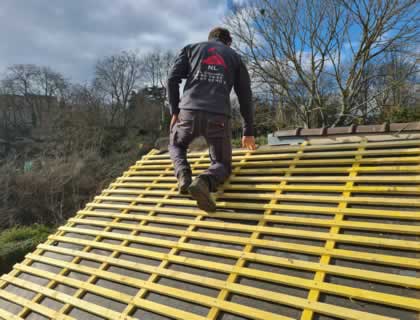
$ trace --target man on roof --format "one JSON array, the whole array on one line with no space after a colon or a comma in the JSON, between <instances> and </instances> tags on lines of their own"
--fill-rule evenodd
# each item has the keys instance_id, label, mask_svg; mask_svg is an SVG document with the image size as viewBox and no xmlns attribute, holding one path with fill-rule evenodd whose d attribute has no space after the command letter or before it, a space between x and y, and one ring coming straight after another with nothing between
<instances>
[{"instance_id":1,"label":"man on roof","mask_svg":"<svg viewBox=\"0 0 420 320\"><path fill-rule=\"evenodd\" d=\"M240 112L243 118L243 128L242 147L251 150L256 150L254 134L252 96L249 73L240 56L231 48L232 40L229 30L218 27L210 31L207 41L188 45L183 48L177 56L168 76L167 90L171 114L169 152L173 162L180 194L191 194L192 198L196 200L199 208L208 212L216 211L216 205L210 195L221 184L228 178L232 171L231 114L230 94L233 87L238 98L240 106ZM187 159L187 149L192 140L199 136L204 136L209 146L209 154L211 161L210 167L192 181L192 171ZM179 88L182 79L186 79L182 97L180 99Z\"/></svg>"}]
</instances>

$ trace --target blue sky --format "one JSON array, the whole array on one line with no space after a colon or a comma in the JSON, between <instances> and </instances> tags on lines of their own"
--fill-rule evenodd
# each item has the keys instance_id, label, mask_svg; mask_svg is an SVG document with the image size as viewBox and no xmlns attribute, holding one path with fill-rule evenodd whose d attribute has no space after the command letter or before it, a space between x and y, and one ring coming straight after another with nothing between
<instances>
[{"instance_id":1,"label":"blue sky","mask_svg":"<svg viewBox=\"0 0 420 320\"><path fill-rule=\"evenodd\" d=\"M93 76L95 61L99 58L125 50L136 50L146 52L155 49L172 49L176 51L184 45L190 42L205 40L210 29L216 25L220 25L223 17L232 4L239 0L73 0L0 0L0 36L3 41L0 42L0 73L3 73L7 66L14 64L27 64L47 65L60 72L74 82L89 82Z\"/></svg>"}]
</instances>

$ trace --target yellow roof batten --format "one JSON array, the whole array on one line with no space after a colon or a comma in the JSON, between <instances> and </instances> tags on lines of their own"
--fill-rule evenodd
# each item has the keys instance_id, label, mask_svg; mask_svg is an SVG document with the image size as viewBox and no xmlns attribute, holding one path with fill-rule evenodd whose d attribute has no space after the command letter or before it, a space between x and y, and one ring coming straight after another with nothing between
<instances>
[{"instance_id":1,"label":"yellow roof batten","mask_svg":"<svg viewBox=\"0 0 420 320\"><path fill-rule=\"evenodd\" d=\"M420 225L420 163L420 140L407 140L398 141L347 143L272 147L253 151L233 150L233 174L215 195L218 211L210 214L197 209L190 197L178 195L170 157L153 150L132 166L61 227L23 261L15 265L11 272L0 277L0 298L21 307L20 312L14 313L0 306L0 319L23 320L33 311L49 319L72 320L71 311L76 308L107 319L136 319L135 310L142 309L168 318L195 320L215 320L223 313L263 320L313 319L317 313L341 319L389 320L394 318L380 312L355 310L351 303L352 299L403 310L419 316L420 305L415 297L398 291L381 292L381 286L394 286L420 293L420 281L412 270L420 270ZM240 299L233 301L228 299L232 294L297 310L296 316L286 315L281 307L266 310L257 303L252 306ZM206 308L207 315L160 300L149 300L148 292ZM207 167L210 160L205 151L188 154L195 175ZM216 290L217 296L159 282L161 277ZM286 286L308 291L307 297L255 285L255 281L270 282L272 286ZM124 305L124 311L116 311L94 299L84 300L86 292ZM328 275L373 284L365 288L328 281ZM101 279L136 289L136 294L123 293L120 289L104 287L96 283ZM338 296L348 299L349 304L344 306L319 301L321 294ZM149 275L145 280L113 271L112 266L120 269L142 272ZM8 289L9 284L36 293L31 300ZM299 271L291 274L252 267L251 262L267 266ZM54 310L40 303L47 297L64 305L58 310ZM59 284L77 288L74 294L63 293L55 288ZM68 276L69 272L77 272L89 276L85 282ZM41 285L31 278L22 278L21 274L47 279L47 285ZM60 269L58 273L38 268L35 263ZM334 262L334 258L357 263L344 265ZM82 260L94 261L99 267L80 264ZM226 275L226 279L212 278L214 272ZM299 272L313 272L313 277L302 277ZM193 268L207 271L203 274L192 273ZM184 256L182 252L195 253L197 257ZM123 259L122 254L133 256L134 260ZM70 261L62 261L60 254L70 257ZM253 280L245 283L239 282L241 278ZM157 265L147 263L148 259L156 261ZM221 259L233 259L233 265ZM180 266L180 270L171 268L172 264ZM108 256L93 250L109 252ZM377 271L371 264L381 266Z\"/></svg>"}]
</instances>

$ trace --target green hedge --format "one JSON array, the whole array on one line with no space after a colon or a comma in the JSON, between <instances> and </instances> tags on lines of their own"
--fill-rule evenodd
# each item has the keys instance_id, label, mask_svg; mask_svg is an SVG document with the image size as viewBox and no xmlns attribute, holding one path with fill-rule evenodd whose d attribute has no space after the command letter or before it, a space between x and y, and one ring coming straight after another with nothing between
<instances>
[{"instance_id":1,"label":"green hedge","mask_svg":"<svg viewBox=\"0 0 420 320\"><path fill-rule=\"evenodd\" d=\"M4 230L0 234L0 274L6 273L10 271L15 263L22 261L25 255L29 252L34 250L39 243L44 242L47 238L54 230L54 228L47 226L38 224L34 224L30 226L19 226Z\"/></svg>"}]
</instances>

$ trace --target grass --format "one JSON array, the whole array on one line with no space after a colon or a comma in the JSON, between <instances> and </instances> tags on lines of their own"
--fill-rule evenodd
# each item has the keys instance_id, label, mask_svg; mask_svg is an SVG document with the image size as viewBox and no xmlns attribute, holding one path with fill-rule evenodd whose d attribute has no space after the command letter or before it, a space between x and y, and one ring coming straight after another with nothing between
<instances>
[{"instance_id":1,"label":"grass","mask_svg":"<svg viewBox=\"0 0 420 320\"><path fill-rule=\"evenodd\" d=\"M22 260L27 253L34 250L39 243L44 242L47 238L54 230L54 228L39 224L34 224L30 226L18 226L8 229L6 229L0 233L0 274L8 272L11 270L14 264Z\"/></svg>"}]
</instances>

